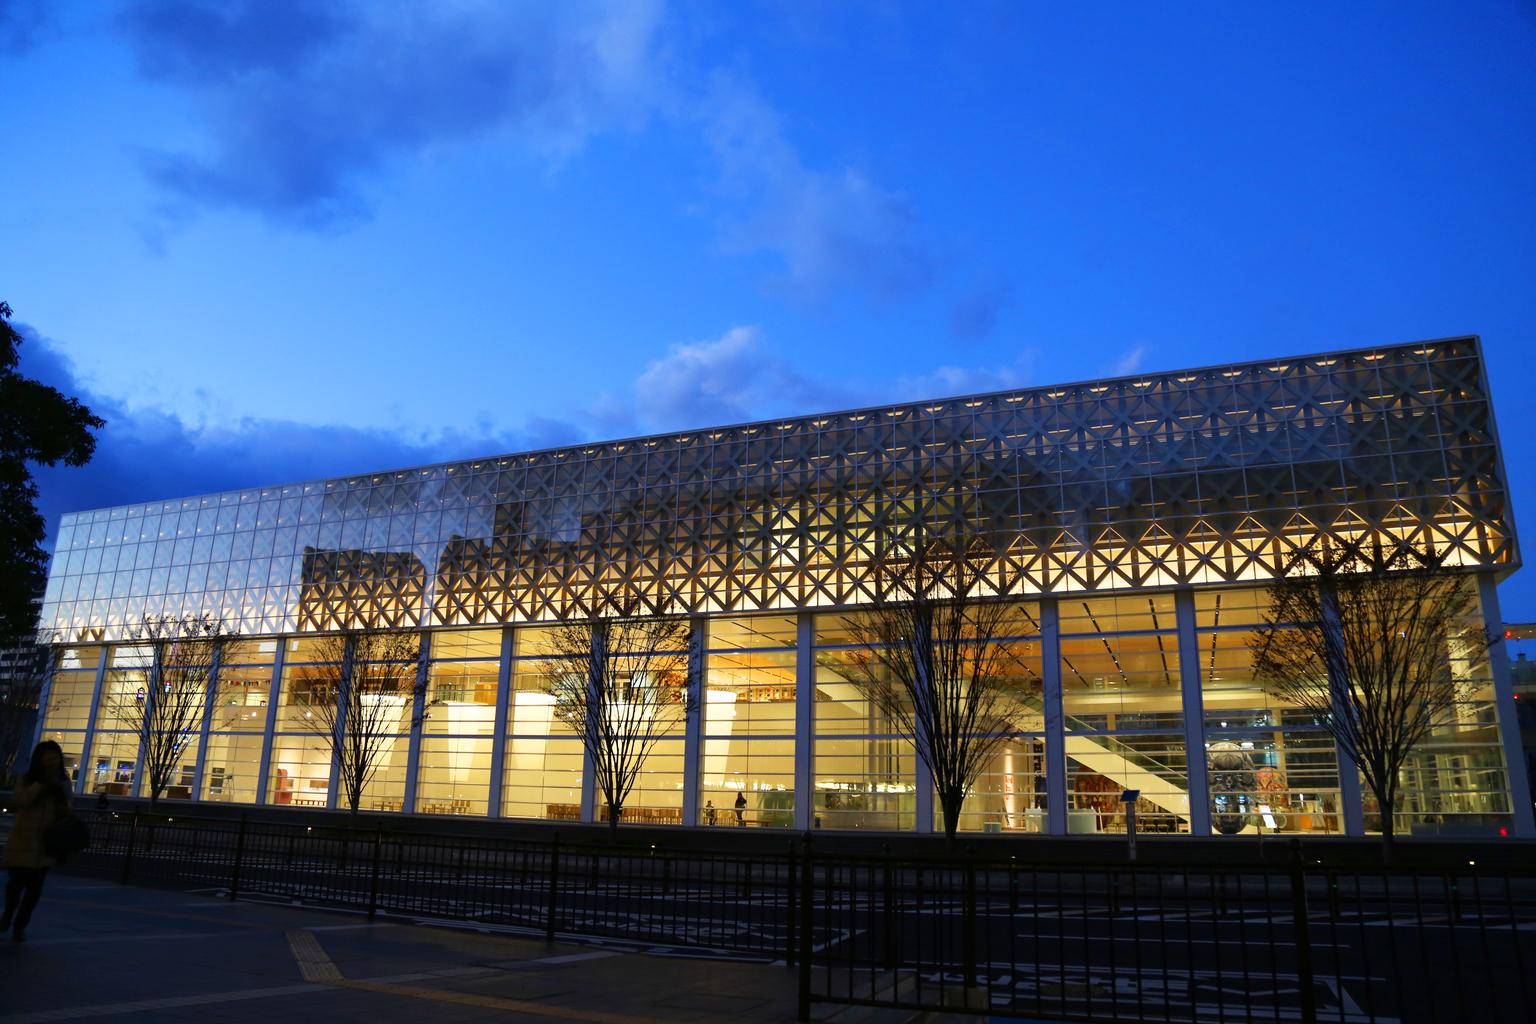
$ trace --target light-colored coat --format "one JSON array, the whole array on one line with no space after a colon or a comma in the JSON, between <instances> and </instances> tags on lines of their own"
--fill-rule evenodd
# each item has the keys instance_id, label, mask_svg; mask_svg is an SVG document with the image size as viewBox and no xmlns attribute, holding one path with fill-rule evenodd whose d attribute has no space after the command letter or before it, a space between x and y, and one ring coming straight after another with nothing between
<instances>
[{"instance_id":1,"label":"light-colored coat","mask_svg":"<svg viewBox=\"0 0 1536 1024\"><path fill-rule=\"evenodd\" d=\"M45 868L54 866L58 861L46 852L43 841L44 834L49 825L68 814L68 807L57 800L44 783L28 783L21 780L14 792L15 819L0 857L0 868Z\"/></svg>"}]
</instances>

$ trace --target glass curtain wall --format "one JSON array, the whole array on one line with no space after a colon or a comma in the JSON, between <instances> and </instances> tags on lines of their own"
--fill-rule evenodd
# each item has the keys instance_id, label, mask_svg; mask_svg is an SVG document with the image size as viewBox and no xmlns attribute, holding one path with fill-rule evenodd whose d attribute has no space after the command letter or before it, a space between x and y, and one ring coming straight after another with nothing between
<instances>
[{"instance_id":1,"label":"glass curtain wall","mask_svg":"<svg viewBox=\"0 0 1536 1024\"><path fill-rule=\"evenodd\" d=\"M420 813L486 816L488 810L491 781L491 757L496 731L496 707L502 636L500 629L431 633L431 663L426 714L419 753L416 810Z\"/></svg>"},{"instance_id":2,"label":"glass curtain wall","mask_svg":"<svg viewBox=\"0 0 1536 1024\"><path fill-rule=\"evenodd\" d=\"M916 757L911 738L901 733L897 724L863 695L852 679L846 663L853 648L845 614L825 614L815 618L816 665L813 722L813 825L820 828L896 831L916 828Z\"/></svg>"},{"instance_id":3,"label":"glass curtain wall","mask_svg":"<svg viewBox=\"0 0 1536 1024\"><path fill-rule=\"evenodd\" d=\"M42 738L60 743L72 779L78 783L93 700L98 667L102 656L102 647L71 646L59 649L56 653L43 716ZM30 752L23 751L21 756L28 757Z\"/></svg>"},{"instance_id":4,"label":"glass curtain wall","mask_svg":"<svg viewBox=\"0 0 1536 1024\"><path fill-rule=\"evenodd\" d=\"M278 806L327 807L332 780L332 752L329 739L316 716L318 703L326 698L320 694L329 689L322 680L336 668L314 661L319 655L312 638L287 639L278 705L273 724L274 732L267 802Z\"/></svg>"},{"instance_id":5,"label":"glass curtain wall","mask_svg":"<svg viewBox=\"0 0 1536 1024\"><path fill-rule=\"evenodd\" d=\"M1462 686L1462 697L1448 723L1434 730L1412 752L1400 776L1394 830L1399 835L1490 836L1513 832L1512 806L1489 661L1471 659L1464 644L1450 636L1447 641L1453 678ZM1363 791L1366 830L1380 832L1382 812L1368 791ZM1482 629L1486 624L1480 611L1463 623L1466 630ZM1470 578L1465 586L1476 586Z\"/></svg>"},{"instance_id":6,"label":"glass curtain wall","mask_svg":"<svg viewBox=\"0 0 1536 1024\"><path fill-rule=\"evenodd\" d=\"M1339 834L1344 826L1338 759L1326 728L1267 694L1253 675L1248 642L1268 603L1263 587L1194 591L1194 652L1181 651L1172 594L1058 598L1068 829L1075 833L1123 830L1121 790L1140 789L1139 827L1185 832L1189 816L1183 701L1181 665L1198 664L1206 747L1194 770L1205 771L1216 834ZM419 741L414 806L421 813L485 815L493 785L501 785L501 815L578 821L583 802L581 739L555 711L544 627L516 628L503 731L498 738L496 716L502 629L439 631L431 637L428 706ZM707 622L698 764L685 771L682 715L654 747L626 809L627 822L680 823L685 785L696 786L699 826L789 827L796 808L797 618L762 613ZM264 741L270 729L272 752L264 799L278 806L326 807L333 783L329 740L314 728L315 700L333 666L319 665L314 637L247 641L221 670L210 709L203 777L194 780L198 735L190 736L165 797L251 804L258 798ZM843 612L815 617L810 794L813 828L910 831L916 824L918 766L911 740L864 698L846 665L852 646ZM1488 663L1452 658L1470 693L1451 721L1420 744L1402 775L1396 827L1404 835L1489 834L1512 824L1508 783ZM61 646L43 716L43 734L61 743L83 792L144 797L136 714L145 697L147 646ZM1046 827L1046 791L1038 604L1022 603L1004 669L1023 731L993 756L965 804L962 830L1040 831ZM404 810L411 709L401 705L398 732L387 740L379 771L360 806L367 811ZM86 751L91 699L102 657L107 658L91 747ZM278 642L287 645L276 707L268 707ZM1366 831L1380 830L1380 810L1361 787ZM504 742L501 778L491 778L495 743ZM602 821L600 794L589 813Z\"/></svg>"},{"instance_id":7,"label":"glass curtain wall","mask_svg":"<svg viewBox=\"0 0 1536 1024\"><path fill-rule=\"evenodd\" d=\"M96 717L96 729L88 762L90 774L87 791L112 796L138 796L136 785L139 772L140 737L138 731L140 714L146 695L146 674L144 669L151 655L150 648L139 646L114 646L108 650L108 665L103 681L101 698Z\"/></svg>"},{"instance_id":8,"label":"glass curtain wall","mask_svg":"<svg viewBox=\"0 0 1536 1024\"><path fill-rule=\"evenodd\" d=\"M711 620L708 625L699 782L699 825L742 827L793 827L794 818L794 742L796 722L797 616L759 616Z\"/></svg>"},{"instance_id":9,"label":"glass curtain wall","mask_svg":"<svg viewBox=\"0 0 1536 1024\"><path fill-rule=\"evenodd\" d=\"M1195 599L1206 722L1207 756L1213 807L1213 831L1221 835L1266 832L1334 834L1344 829L1337 748L1331 734L1310 715L1269 694L1253 676L1249 640L1269 605L1266 591L1260 589L1197 593ZM1400 776L1394 830L1401 835L1489 835L1511 823L1508 789L1489 665L1457 656L1457 641L1449 639L1453 676L1466 684L1466 700L1459 704L1451 721L1431 733L1413 750ZM1382 816L1375 797L1360 779L1365 832L1380 834ZM1467 628L1482 628L1479 616Z\"/></svg>"},{"instance_id":10,"label":"glass curtain wall","mask_svg":"<svg viewBox=\"0 0 1536 1024\"><path fill-rule=\"evenodd\" d=\"M521 629L514 632L514 659L511 668L511 693L509 698L502 809L504 816L576 821L581 819L583 779L583 749L581 739L567 720L555 714L555 698L551 690L551 664L536 655L547 649L547 631L540 629Z\"/></svg>"},{"instance_id":11,"label":"glass curtain wall","mask_svg":"<svg viewBox=\"0 0 1536 1024\"><path fill-rule=\"evenodd\" d=\"M260 788L260 761L271 710L269 704L277 640L240 643L231 653L229 663L220 667L216 680L216 694L210 713L208 745L202 782L202 799L218 802L250 804L255 802Z\"/></svg>"},{"instance_id":12,"label":"glass curtain wall","mask_svg":"<svg viewBox=\"0 0 1536 1024\"><path fill-rule=\"evenodd\" d=\"M1125 789L1141 791L1136 808L1138 831L1188 832L1189 804L1180 665L1174 596L1169 594L1061 599L1058 603L1067 779L1069 833L1124 831L1127 825L1120 795Z\"/></svg>"},{"instance_id":13,"label":"glass curtain wall","mask_svg":"<svg viewBox=\"0 0 1536 1024\"><path fill-rule=\"evenodd\" d=\"M990 758L964 803L958 825L960 831L1017 832L1046 832L1046 771L1039 605L1033 602L1014 605L1005 637L998 644L1007 650L996 663L1005 695L1002 711L1013 731L1021 733L1005 742ZM935 831L943 831L942 809L935 796Z\"/></svg>"},{"instance_id":14,"label":"glass curtain wall","mask_svg":"<svg viewBox=\"0 0 1536 1024\"><path fill-rule=\"evenodd\" d=\"M1253 676L1249 641L1269 604L1265 590L1257 589L1195 593L1196 627L1206 731L1207 767L1212 806L1212 832L1217 835L1268 833L1337 834L1343 831L1336 746L1330 733L1309 716L1267 694Z\"/></svg>"}]
</instances>

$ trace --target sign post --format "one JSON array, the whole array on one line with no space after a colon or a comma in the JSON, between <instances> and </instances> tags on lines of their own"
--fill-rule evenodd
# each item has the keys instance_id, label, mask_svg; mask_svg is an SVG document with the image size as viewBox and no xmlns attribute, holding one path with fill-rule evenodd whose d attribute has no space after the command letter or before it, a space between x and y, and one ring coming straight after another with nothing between
<instances>
[{"instance_id":1,"label":"sign post","mask_svg":"<svg viewBox=\"0 0 1536 1024\"><path fill-rule=\"evenodd\" d=\"M1136 802L1140 796L1140 791L1128 789L1122 792L1120 799L1125 807L1125 816L1129 848L1128 859L1133 861L1137 859L1135 810Z\"/></svg>"}]
</instances>

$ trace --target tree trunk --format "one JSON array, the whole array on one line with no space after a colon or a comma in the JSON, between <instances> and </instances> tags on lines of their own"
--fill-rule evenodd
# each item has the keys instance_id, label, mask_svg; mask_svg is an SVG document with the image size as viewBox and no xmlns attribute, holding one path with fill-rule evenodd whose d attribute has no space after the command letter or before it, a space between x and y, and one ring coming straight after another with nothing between
<instances>
[{"instance_id":1,"label":"tree trunk","mask_svg":"<svg viewBox=\"0 0 1536 1024\"><path fill-rule=\"evenodd\" d=\"M1376 797L1381 820L1382 850L1383 864L1393 865L1395 852L1394 844L1395 824L1395 786L1380 788L1373 786L1373 792Z\"/></svg>"},{"instance_id":2,"label":"tree trunk","mask_svg":"<svg viewBox=\"0 0 1536 1024\"><path fill-rule=\"evenodd\" d=\"M953 845L958 827L958 821L963 804L963 794L945 793L940 793L940 802L946 840L948 844Z\"/></svg>"}]
</instances>

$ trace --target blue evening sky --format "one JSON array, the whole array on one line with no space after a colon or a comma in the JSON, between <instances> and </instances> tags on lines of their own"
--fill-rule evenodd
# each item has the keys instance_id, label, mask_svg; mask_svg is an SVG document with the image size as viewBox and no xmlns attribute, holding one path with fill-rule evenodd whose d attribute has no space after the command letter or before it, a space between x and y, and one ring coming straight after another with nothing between
<instances>
[{"instance_id":1,"label":"blue evening sky","mask_svg":"<svg viewBox=\"0 0 1536 1024\"><path fill-rule=\"evenodd\" d=\"M40 474L49 513L820 409L1472 333L1484 337L1517 512L1536 507L1536 413L1527 397L1536 305L1536 5L1526 2L1183 3L609 2L185 0L85 3L0 0L0 293L28 334L23 369L79 393L111 421L91 467ZM1536 571L1503 587L1506 619L1536 621Z\"/></svg>"}]
</instances>

